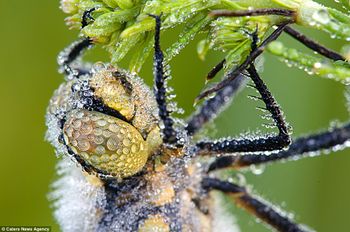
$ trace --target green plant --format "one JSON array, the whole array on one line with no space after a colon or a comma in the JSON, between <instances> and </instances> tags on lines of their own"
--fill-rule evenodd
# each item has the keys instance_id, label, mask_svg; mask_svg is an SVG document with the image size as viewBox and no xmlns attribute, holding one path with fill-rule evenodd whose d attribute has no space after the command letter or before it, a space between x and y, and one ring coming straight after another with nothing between
<instances>
[{"instance_id":1,"label":"green plant","mask_svg":"<svg viewBox=\"0 0 350 232\"><path fill-rule=\"evenodd\" d=\"M165 50L165 60L169 61L175 56L199 33L205 34L206 38L198 43L198 56L203 60L209 49L222 51L226 60L225 71L227 71L243 62L250 52L251 40L249 34L256 30L261 41L265 38L270 28L286 20L288 16L278 15L266 15L246 17L216 17L208 15L211 11L221 9L238 11L257 9L278 8L292 11L294 23L304 27L312 28L326 32L332 37L348 41L350 40L350 17L346 14L332 8L327 7L310 0L272 0L250 1L244 0L240 1L220 0L181 0L175 1L153 0L61 0L61 7L64 12L71 15L65 19L67 24L71 29L80 29L82 36L91 38L95 44L101 44L111 55L111 63L117 65L133 47L135 52L129 62L129 70L138 73L152 50L154 27L154 22L147 14L162 14L162 33L177 26L181 25L183 28L178 40ZM269 51L274 54L290 61L289 63L302 66L309 72L345 81L349 78L348 65L343 62L333 64L325 63L323 58L311 57L305 54L291 50L287 51L279 42L270 46ZM82 19L85 11L90 11L86 26L82 27ZM349 3L343 0L343 6L349 8ZM308 62L299 61L307 58Z\"/></svg>"}]
</instances>

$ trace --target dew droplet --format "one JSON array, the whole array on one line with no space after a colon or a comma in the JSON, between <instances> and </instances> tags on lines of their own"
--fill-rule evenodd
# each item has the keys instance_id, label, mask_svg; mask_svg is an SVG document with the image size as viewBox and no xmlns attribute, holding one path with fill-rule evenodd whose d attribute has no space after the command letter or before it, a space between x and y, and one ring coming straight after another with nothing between
<instances>
[{"instance_id":1,"label":"dew droplet","mask_svg":"<svg viewBox=\"0 0 350 232\"><path fill-rule=\"evenodd\" d=\"M127 148L123 148L123 154L127 155L128 153L129 155L130 150Z\"/></svg>"},{"instance_id":2,"label":"dew droplet","mask_svg":"<svg viewBox=\"0 0 350 232\"><path fill-rule=\"evenodd\" d=\"M131 141L128 139L123 139L123 145L129 147L131 145Z\"/></svg>"},{"instance_id":3,"label":"dew droplet","mask_svg":"<svg viewBox=\"0 0 350 232\"><path fill-rule=\"evenodd\" d=\"M118 143L119 145L118 140L118 139L114 137L112 137L108 139L107 144L107 148L112 151L114 151L118 149Z\"/></svg>"},{"instance_id":4,"label":"dew droplet","mask_svg":"<svg viewBox=\"0 0 350 232\"><path fill-rule=\"evenodd\" d=\"M84 139L80 140L78 140L78 142L77 146L80 151L86 151L90 149L90 145L89 141L88 141Z\"/></svg>"},{"instance_id":5,"label":"dew droplet","mask_svg":"<svg viewBox=\"0 0 350 232\"><path fill-rule=\"evenodd\" d=\"M101 119L102 120L98 120L97 123L98 126L103 127L107 125L107 122L105 120Z\"/></svg>"},{"instance_id":6,"label":"dew droplet","mask_svg":"<svg viewBox=\"0 0 350 232\"><path fill-rule=\"evenodd\" d=\"M110 124L108 127L108 128L111 132L118 133L119 131L119 126L113 123L114 124Z\"/></svg>"},{"instance_id":7,"label":"dew droplet","mask_svg":"<svg viewBox=\"0 0 350 232\"><path fill-rule=\"evenodd\" d=\"M92 68L92 73L97 73L105 69L106 69L106 67L104 63L102 62L98 62L94 64Z\"/></svg>"},{"instance_id":8,"label":"dew droplet","mask_svg":"<svg viewBox=\"0 0 350 232\"><path fill-rule=\"evenodd\" d=\"M250 165L250 170L251 170L253 174L257 175L261 175L264 171L265 169L265 165Z\"/></svg>"},{"instance_id":9,"label":"dew droplet","mask_svg":"<svg viewBox=\"0 0 350 232\"><path fill-rule=\"evenodd\" d=\"M97 154L101 155L105 153L105 149L104 146L98 145L100 146L97 146L95 150L96 154Z\"/></svg>"},{"instance_id":10,"label":"dew droplet","mask_svg":"<svg viewBox=\"0 0 350 232\"><path fill-rule=\"evenodd\" d=\"M320 9L313 13L312 17L315 21L320 23L323 24L328 24L330 22L330 18L327 10L325 9Z\"/></svg>"},{"instance_id":11,"label":"dew droplet","mask_svg":"<svg viewBox=\"0 0 350 232\"><path fill-rule=\"evenodd\" d=\"M134 143L131 147L131 151L132 153L136 153L138 150L138 146L135 144Z\"/></svg>"},{"instance_id":12,"label":"dew droplet","mask_svg":"<svg viewBox=\"0 0 350 232\"><path fill-rule=\"evenodd\" d=\"M91 124L85 123L81 126L80 131L83 135L87 135L91 133L93 130L93 128Z\"/></svg>"}]
</instances>

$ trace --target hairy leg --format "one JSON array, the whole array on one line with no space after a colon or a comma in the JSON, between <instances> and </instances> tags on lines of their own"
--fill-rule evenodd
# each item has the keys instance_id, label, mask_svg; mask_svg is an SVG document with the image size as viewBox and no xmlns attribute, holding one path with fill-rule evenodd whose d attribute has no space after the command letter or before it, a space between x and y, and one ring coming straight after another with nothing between
<instances>
[{"instance_id":1,"label":"hairy leg","mask_svg":"<svg viewBox=\"0 0 350 232\"><path fill-rule=\"evenodd\" d=\"M94 8L92 8L88 10L85 11L82 16L81 24L81 28L82 28L86 27L89 23L88 24L88 20L90 20L94 21L94 19L91 15L92 12L96 10L95 6Z\"/></svg>"},{"instance_id":2,"label":"hairy leg","mask_svg":"<svg viewBox=\"0 0 350 232\"><path fill-rule=\"evenodd\" d=\"M307 47L320 54L326 57L335 61L340 60L346 61L345 60L345 58L341 55L329 49L307 37L299 32L288 26L284 28L284 31L295 39L302 43L303 44Z\"/></svg>"},{"instance_id":3,"label":"hairy leg","mask_svg":"<svg viewBox=\"0 0 350 232\"><path fill-rule=\"evenodd\" d=\"M217 92L215 96L205 101L196 112L190 118L185 129L188 135L193 135L197 133L207 122L209 122L219 115L222 110L227 106L238 92L243 88L246 83L246 77L241 74L235 79L227 86L221 90Z\"/></svg>"},{"instance_id":4,"label":"hairy leg","mask_svg":"<svg viewBox=\"0 0 350 232\"><path fill-rule=\"evenodd\" d=\"M284 232L295 232L308 231L299 225L294 222L280 210L268 203L249 194L247 190L243 187L230 182L222 181L218 179L212 178L207 177L202 180L202 188L208 191L215 190L221 191L229 196L234 200L237 205L245 210L251 214L254 215L266 223L273 227L279 231Z\"/></svg>"},{"instance_id":5,"label":"hairy leg","mask_svg":"<svg viewBox=\"0 0 350 232\"><path fill-rule=\"evenodd\" d=\"M211 69L207 75L206 80L208 81L214 78L217 74L219 72L223 69L225 62L226 64L226 59L224 59L221 61Z\"/></svg>"},{"instance_id":6,"label":"hairy leg","mask_svg":"<svg viewBox=\"0 0 350 232\"><path fill-rule=\"evenodd\" d=\"M261 95L261 99L264 101L266 108L270 113L279 131L277 135L273 136L269 136L264 138L248 139L228 139L214 142L210 141L206 142L200 142L196 144L199 149L198 153L200 154L207 155L240 152L249 152L270 151L279 150L289 145L291 141L289 135L287 126L279 106L270 92L267 87L259 76L253 64L252 63L248 69L249 74L255 85L255 87Z\"/></svg>"},{"instance_id":7,"label":"hairy leg","mask_svg":"<svg viewBox=\"0 0 350 232\"><path fill-rule=\"evenodd\" d=\"M332 129L327 131L303 137L298 138L291 144L287 150L284 150L274 153L268 155L264 154L240 154L236 156L225 156L217 158L209 167L208 171L212 171L225 168L233 168L237 169L246 167L247 166L274 162L287 159L296 159L305 157L309 157L308 154L315 154L315 152L320 152L323 150L333 149L335 148L342 149L347 147L346 142L350 140L350 122L341 127Z\"/></svg>"},{"instance_id":8,"label":"hairy leg","mask_svg":"<svg viewBox=\"0 0 350 232\"><path fill-rule=\"evenodd\" d=\"M291 10L284 9L278 8L262 8L260 9L244 10L240 11L222 10L216 10L212 11L209 15L213 17L217 17L221 16L228 17L238 17L253 16L272 15L277 15L289 17L294 17L295 12Z\"/></svg>"},{"instance_id":9,"label":"hairy leg","mask_svg":"<svg viewBox=\"0 0 350 232\"><path fill-rule=\"evenodd\" d=\"M271 35L266 38L257 49L253 50L244 62L238 67L227 74L227 78L220 82L216 85L213 87L206 90L199 95L196 99L198 101L209 95L218 91L226 86L249 66L257 57L263 53L267 45L278 38L281 34L286 26L294 21L290 20L287 20L280 25L278 27L275 31L271 33Z\"/></svg>"},{"instance_id":10,"label":"hairy leg","mask_svg":"<svg viewBox=\"0 0 350 232\"><path fill-rule=\"evenodd\" d=\"M173 126L174 122L170 115L171 112L169 111L166 100L166 92L165 81L166 77L164 73L164 56L162 51L160 47L160 35L161 21L160 16L150 15L150 16L155 18L156 23L155 34L155 43L154 47L155 51L154 58L154 79L155 84L154 87L156 99L158 106L160 119L161 119L165 127L162 129L163 135L163 139L164 143L168 144L172 144L174 145L178 144L177 134Z\"/></svg>"},{"instance_id":11,"label":"hairy leg","mask_svg":"<svg viewBox=\"0 0 350 232\"><path fill-rule=\"evenodd\" d=\"M81 75L88 73L89 72L83 69L84 68L76 67L72 68L71 64L75 61L82 55L83 51L90 47L92 45L92 41L88 38L83 38L85 39L81 39L74 42L66 48L61 52L60 53L58 57L58 63L60 67L60 71L61 69L66 75L70 75L74 77L78 77Z\"/></svg>"}]
</instances>

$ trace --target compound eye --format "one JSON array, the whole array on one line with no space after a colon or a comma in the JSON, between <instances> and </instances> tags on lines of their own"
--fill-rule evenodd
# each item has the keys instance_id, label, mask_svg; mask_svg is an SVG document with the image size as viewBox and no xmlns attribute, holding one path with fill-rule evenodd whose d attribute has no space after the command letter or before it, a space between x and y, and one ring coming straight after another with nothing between
<instances>
[{"instance_id":1,"label":"compound eye","mask_svg":"<svg viewBox=\"0 0 350 232\"><path fill-rule=\"evenodd\" d=\"M148 148L146 143L141 135L135 127L119 119L97 112L92 112L85 110L74 110L68 114L63 130L64 138L66 145L77 155L87 163L97 170L94 171L115 176L119 178L123 178L134 175L142 169L146 163L148 158Z\"/></svg>"}]
</instances>

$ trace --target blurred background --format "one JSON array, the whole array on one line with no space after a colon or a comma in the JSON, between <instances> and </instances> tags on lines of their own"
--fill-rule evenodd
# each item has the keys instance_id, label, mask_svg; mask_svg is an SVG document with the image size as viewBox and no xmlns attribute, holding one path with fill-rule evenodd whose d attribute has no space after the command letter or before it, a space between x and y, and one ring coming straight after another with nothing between
<instances>
[{"instance_id":1,"label":"blurred background","mask_svg":"<svg viewBox=\"0 0 350 232\"><path fill-rule=\"evenodd\" d=\"M65 16L58 7L59 1L19 1L0 0L0 89L1 108L0 119L1 126L0 139L0 181L1 185L0 198L0 225L33 225L52 226L53 231L60 231L55 222L47 195L50 191L50 185L55 179L55 165L57 161L52 147L43 140L46 129L44 115L49 100L53 92L64 79L57 73L56 54L77 37L77 32L68 30L63 21ZM286 163L280 163L268 166L260 176L247 171L245 174L247 181L263 197L294 214L297 221L304 223L318 231L348 231L349 226L350 190L350 150ZM265 55L265 69L262 76L281 105L288 121L294 128L293 137L329 127L330 123L335 120L344 121L348 119L343 93L344 87L340 84L333 81L310 76L294 68L289 68L274 57ZM176 89L178 105L186 110L186 117L193 111L193 99L204 86L204 78L209 69L221 59L214 54L210 54L204 63L197 58L195 43L187 49L172 61L172 70L173 78L170 83ZM262 121L259 116L259 112L255 110L256 103L246 98L249 89L235 99L234 104L225 111L215 122L216 136L238 135L243 132L265 130L261 125ZM255 219L238 209L234 209L242 231L269 231L263 225L255 223ZM303 30L309 35L337 50L344 44L340 41L332 40L325 34ZM87 55L89 60L108 60L107 55L101 51L93 50ZM152 84L152 73L151 62L148 63L141 75L145 78L147 83ZM284 36L282 39L292 46L304 49L301 45ZM167 45L167 37L162 37L163 43ZM333 1L322 2L335 5Z\"/></svg>"}]
</instances>

